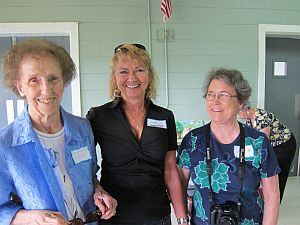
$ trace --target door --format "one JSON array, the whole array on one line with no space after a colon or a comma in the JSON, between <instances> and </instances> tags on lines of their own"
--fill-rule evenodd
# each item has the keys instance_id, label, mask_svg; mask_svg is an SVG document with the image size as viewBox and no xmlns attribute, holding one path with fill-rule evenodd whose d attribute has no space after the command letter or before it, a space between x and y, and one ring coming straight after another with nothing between
<instances>
[{"instance_id":1,"label":"door","mask_svg":"<svg viewBox=\"0 0 300 225\"><path fill-rule=\"evenodd\" d=\"M297 151L290 171L290 175L298 175L298 160L300 136L300 40L287 38L266 38L266 63L265 86L265 108L266 110L274 113L279 119L282 122L290 129L291 129L295 136L297 141ZM282 74L286 71L286 75ZM278 66L276 69L274 65Z\"/></svg>"},{"instance_id":2,"label":"door","mask_svg":"<svg viewBox=\"0 0 300 225\"><path fill-rule=\"evenodd\" d=\"M13 120L23 109L26 104L24 100L12 92L3 85L3 74L1 70L0 75L1 75L0 92L0 106L5 108L5 110L0 110L0 128L4 126L13 121ZM18 42L26 39L33 38L25 35L25 37L20 36L18 37L0 37L0 57L2 58L8 48L12 46L13 42ZM70 41L69 36L33 36L36 38L46 39L56 43L62 46L70 53ZM72 114L72 94L71 87L69 84L65 89L62 100L61 104L64 109Z\"/></svg>"}]
</instances>

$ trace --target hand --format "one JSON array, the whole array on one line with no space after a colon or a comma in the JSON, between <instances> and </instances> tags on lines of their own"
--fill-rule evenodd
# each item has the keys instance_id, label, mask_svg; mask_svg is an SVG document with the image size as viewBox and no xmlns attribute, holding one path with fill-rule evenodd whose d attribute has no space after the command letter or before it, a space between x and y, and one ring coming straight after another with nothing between
<instances>
[{"instance_id":1,"label":"hand","mask_svg":"<svg viewBox=\"0 0 300 225\"><path fill-rule=\"evenodd\" d=\"M107 193L105 192L96 192L94 195L94 200L96 207L97 205L102 214L101 218L104 219L108 219L115 215L116 213L117 201Z\"/></svg>"},{"instance_id":2,"label":"hand","mask_svg":"<svg viewBox=\"0 0 300 225\"><path fill-rule=\"evenodd\" d=\"M59 212L54 212L46 210L19 210L15 215L10 225L19 225L23 224L38 225L67 225L70 223L64 219L63 215Z\"/></svg>"}]
</instances>

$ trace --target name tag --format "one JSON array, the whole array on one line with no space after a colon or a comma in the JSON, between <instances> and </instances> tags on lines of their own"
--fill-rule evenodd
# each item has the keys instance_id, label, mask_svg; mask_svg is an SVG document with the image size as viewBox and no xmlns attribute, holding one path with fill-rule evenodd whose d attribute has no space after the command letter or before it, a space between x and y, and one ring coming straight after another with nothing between
<instances>
[{"instance_id":1,"label":"name tag","mask_svg":"<svg viewBox=\"0 0 300 225\"><path fill-rule=\"evenodd\" d=\"M245 146L245 157L246 159L250 159L254 157L254 150L252 145L247 145L249 146ZM240 146L234 146L234 154L236 158L239 158L239 154Z\"/></svg>"},{"instance_id":2,"label":"name tag","mask_svg":"<svg viewBox=\"0 0 300 225\"><path fill-rule=\"evenodd\" d=\"M85 161L91 159L91 156L89 151L88 150L87 146L83 147L77 150L74 150L71 152L73 160L74 160L75 164L77 164L83 161Z\"/></svg>"},{"instance_id":3,"label":"name tag","mask_svg":"<svg viewBox=\"0 0 300 225\"><path fill-rule=\"evenodd\" d=\"M254 150L252 145L247 145L249 146L245 146L245 157L248 158L253 158L254 156Z\"/></svg>"},{"instance_id":4,"label":"name tag","mask_svg":"<svg viewBox=\"0 0 300 225\"><path fill-rule=\"evenodd\" d=\"M147 126L151 127L155 127L160 128L167 129L167 127L166 120L159 120L151 119L147 118Z\"/></svg>"}]
</instances>

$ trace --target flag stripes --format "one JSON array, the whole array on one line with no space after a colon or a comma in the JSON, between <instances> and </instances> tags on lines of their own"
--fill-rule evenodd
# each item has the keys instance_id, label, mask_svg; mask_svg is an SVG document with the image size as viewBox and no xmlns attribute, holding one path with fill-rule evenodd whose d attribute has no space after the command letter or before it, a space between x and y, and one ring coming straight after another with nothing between
<instances>
[{"instance_id":1,"label":"flag stripes","mask_svg":"<svg viewBox=\"0 0 300 225\"><path fill-rule=\"evenodd\" d=\"M162 0L161 7L161 9L163 13L163 18L165 22L166 20L166 18L170 18L172 14L172 4L171 0Z\"/></svg>"}]
</instances>

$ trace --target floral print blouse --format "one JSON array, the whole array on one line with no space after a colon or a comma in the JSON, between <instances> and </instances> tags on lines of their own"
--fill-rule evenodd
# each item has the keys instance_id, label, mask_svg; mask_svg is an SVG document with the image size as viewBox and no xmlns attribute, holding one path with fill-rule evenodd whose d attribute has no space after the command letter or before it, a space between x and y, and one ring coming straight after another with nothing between
<instances>
[{"instance_id":1,"label":"floral print blouse","mask_svg":"<svg viewBox=\"0 0 300 225\"><path fill-rule=\"evenodd\" d=\"M253 128L260 130L269 126L270 128L270 135L269 139L273 147L277 146L289 140L291 136L291 132L284 124L280 122L278 118L276 118L274 114L265 110L257 108L254 108L255 116L255 124L253 124ZM250 118L246 120L246 125L251 126Z\"/></svg>"},{"instance_id":2,"label":"floral print blouse","mask_svg":"<svg viewBox=\"0 0 300 225\"><path fill-rule=\"evenodd\" d=\"M245 126L245 173L241 189L241 185L241 181L238 174L240 138L238 137L231 144L223 144L217 141L211 132L211 152L213 172L211 185L213 192L213 203L209 202L209 190L210 186L206 169L206 157L205 126L190 131L184 138L178 151L177 158L178 165L190 171L190 178L195 188L193 199L193 205L191 215L191 224L200 225L210 225L210 209L213 204L222 204L227 200L237 202L239 196L241 190L241 205L240 222L241 225L261 225L263 218L264 202L259 192L259 188L261 179L271 177L279 173L280 171L275 154L266 135L252 128Z\"/></svg>"}]
</instances>

